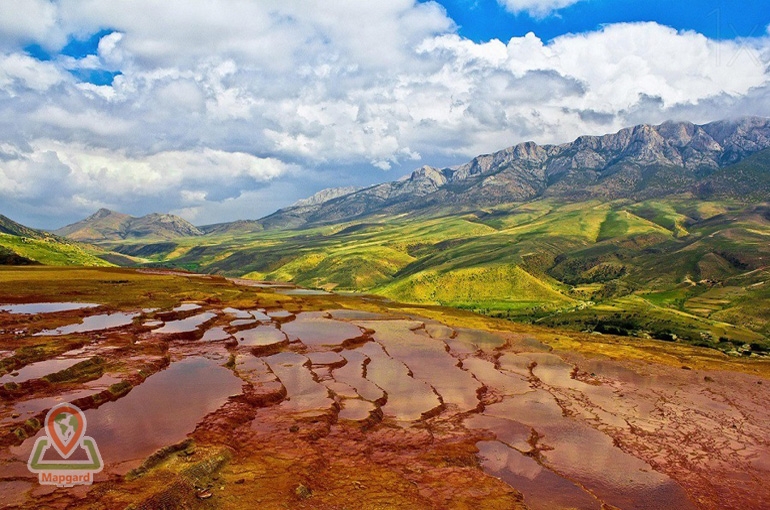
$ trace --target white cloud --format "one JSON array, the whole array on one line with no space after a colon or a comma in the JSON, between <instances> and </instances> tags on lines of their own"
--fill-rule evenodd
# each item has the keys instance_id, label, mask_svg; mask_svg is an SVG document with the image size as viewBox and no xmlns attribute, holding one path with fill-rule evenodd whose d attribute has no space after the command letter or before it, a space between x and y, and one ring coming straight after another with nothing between
<instances>
[{"instance_id":1,"label":"white cloud","mask_svg":"<svg viewBox=\"0 0 770 510\"><path fill-rule=\"evenodd\" d=\"M42 62L29 56L18 53L12 53L4 55L0 54L0 90L4 90L14 95L20 93L25 89L37 92L43 92L60 83L67 81L70 77L55 65L48 62Z\"/></svg>"},{"instance_id":2,"label":"white cloud","mask_svg":"<svg viewBox=\"0 0 770 510\"><path fill-rule=\"evenodd\" d=\"M22 199L28 206L61 203L63 198L70 201L69 207L85 213L83 207L136 207L137 203L162 201L166 209L187 205L205 209L207 203L238 198L241 194L241 189L269 183L273 179L294 171L293 167L273 158L259 158L249 154L208 149L162 152L146 156L136 157L123 152L89 148L78 144L69 144L48 140L39 140L25 150L8 144L0 146L0 155L4 161L0 166L0 197L7 203Z\"/></svg>"},{"instance_id":3,"label":"white cloud","mask_svg":"<svg viewBox=\"0 0 770 510\"><path fill-rule=\"evenodd\" d=\"M498 0L498 3L503 6L509 11L515 14L525 12L534 17L541 18L546 16L558 10L580 2L581 0Z\"/></svg>"},{"instance_id":4,"label":"white cloud","mask_svg":"<svg viewBox=\"0 0 770 510\"><path fill-rule=\"evenodd\" d=\"M7 46L37 42L45 46L65 44L65 35L57 25L57 6L47 0L3 0L0 4L0 45Z\"/></svg>"},{"instance_id":5,"label":"white cloud","mask_svg":"<svg viewBox=\"0 0 770 510\"><path fill-rule=\"evenodd\" d=\"M25 27L9 28L0 23L0 102L0 174L3 199L18 196L73 212L101 202L127 207L130 213L145 208L184 210L205 222L207 215L247 210L242 198L290 179L296 169L334 171L354 167L367 176L354 184L378 181L421 164L451 164L529 139L543 143L567 141L581 134L609 132L637 122L658 122L674 116L700 122L740 113L770 115L770 37L736 41L715 41L693 32L681 32L653 23L610 25L594 32L559 37L546 43L533 33L506 41L473 42L457 35L454 24L440 5L409 0L317 2L294 0L228 1L224 9L215 2L185 0L114 2L95 0L61 0L34 4L42 10L40 19ZM97 54L81 59L58 57L44 63L22 53L21 48L32 41L50 48L62 47L67 35L84 38L107 27L113 31L100 39ZM121 71L110 86L80 83L67 70ZM282 192L287 204L324 184L294 180L295 193ZM68 176L53 188L42 169L50 163ZM273 201L261 199L248 217L270 213ZM508 2L533 11L559 2ZM19 148L21 155L3 157L2 143ZM28 177L27 184L13 180L16 171Z\"/></svg>"}]
</instances>

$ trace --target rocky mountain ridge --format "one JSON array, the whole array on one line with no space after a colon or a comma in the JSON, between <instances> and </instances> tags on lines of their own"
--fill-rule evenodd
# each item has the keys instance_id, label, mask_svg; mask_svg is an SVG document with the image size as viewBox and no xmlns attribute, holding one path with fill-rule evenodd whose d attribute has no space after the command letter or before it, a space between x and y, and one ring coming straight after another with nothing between
<instances>
[{"instance_id":1,"label":"rocky mountain ridge","mask_svg":"<svg viewBox=\"0 0 770 510\"><path fill-rule=\"evenodd\" d=\"M465 164L449 168L422 166L404 178L363 188L346 187L328 188L258 220L246 220L196 227L179 217L165 214L152 214L139 218L103 209L86 219L55 231L59 235L86 242L117 241L134 238L170 239L187 236L241 234L276 228L290 228L352 220L374 214L392 214L451 209L461 210L552 197L567 201L628 199L640 200L686 193L702 198L726 196L770 201L770 156L763 153L770 150L770 118L748 117L698 125L688 122L667 122L660 125L639 125L601 136L584 135L569 143L548 145L524 142L493 153L478 156Z\"/></svg>"},{"instance_id":2,"label":"rocky mountain ridge","mask_svg":"<svg viewBox=\"0 0 770 510\"><path fill-rule=\"evenodd\" d=\"M296 227L306 224L336 222L376 213L407 212L445 204L460 206L484 206L551 196L569 200L633 198L648 198L676 193L731 192L711 177L718 171L770 147L770 118L747 117L701 125L684 122L669 122L659 125L640 125L602 136L581 136L572 142L558 145L539 145L533 142L525 142L491 154L481 155L461 166L441 169L428 166L422 166L405 179L379 184L316 204L312 203L282 209L259 221L267 228Z\"/></svg>"}]
</instances>

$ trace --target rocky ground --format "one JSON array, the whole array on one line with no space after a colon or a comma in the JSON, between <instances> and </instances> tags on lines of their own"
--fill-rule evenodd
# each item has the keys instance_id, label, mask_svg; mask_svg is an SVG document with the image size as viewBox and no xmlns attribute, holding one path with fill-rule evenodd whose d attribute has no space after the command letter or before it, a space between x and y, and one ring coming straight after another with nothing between
<instances>
[{"instance_id":1,"label":"rocky ground","mask_svg":"<svg viewBox=\"0 0 770 510\"><path fill-rule=\"evenodd\" d=\"M410 308L376 299L293 293L285 289L182 274L142 274L121 269L63 273L57 297L44 284L20 287L18 282L50 275L40 268L20 273L0 271L0 295L3 303L80 302L95 306L58 311L10 310L0 312L0 444L0 504L25 508L403 508L758 509L770 507L770 411L767 406L770 366L767 361L730 358L715 351L662 342L570 333L518 325L442 308ZM25 465L48 408L67 400L86 410L88 433L98 444L106 465L93 486L56 489L40 486Z\"/></svg>"}]
</instances>

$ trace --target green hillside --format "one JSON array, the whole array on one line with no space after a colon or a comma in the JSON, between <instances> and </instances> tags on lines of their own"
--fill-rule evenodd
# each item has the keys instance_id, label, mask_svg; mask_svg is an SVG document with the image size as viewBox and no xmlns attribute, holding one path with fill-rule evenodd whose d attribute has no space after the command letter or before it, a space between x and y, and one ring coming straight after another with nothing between
<instances>
[{"instance_id":1,"label":"green hillside","mask_svg":"<svg viewBox=\"0 0 770 510\"><path fill-rule=\"evenodd\" d=\"M100 248L75 242L70 240L55 236L43 231L33 229L15 222L4 216L0 215L0 265L27 265L38 264L60 266L92 266L96 267L111 266L119 263L126 265L132 261L128 258L115 254L111 254Z\"/></svg>"},{"instance_id":2,"label":"green hillside","mask_svg":"<svg viewBox=\"0 0 770 510\"><path fill-rule=\"evenodd\" d=\"M158 243L135 241L103 245L119 252L140 257L149 264L265 280L289 281L309 287L378 294L398 301L450 305L510 319L596 332L683 340L731 351L761 352L770 345L770 279L767 262L770 258L770 206L727 200L697 200L691 194L639 202L624 200L565 203L553 198L468 211L428 215L369 216L365 220L294 230L268 230L185 238Z\"/></svg>"},{"instance_id":3,"label":"green hillside","mask_svg":"<svg viewBox=\"0 0 770 510\"><path fill-rule=\"evenodd\" d=\"M47 237L40 239L30 238L0 233L0 247L5 251L13 254L29 262L24 262L20 260L9 261L9 264L15 265L33 263L58 266L86 266L103 267L115 265L99 257L99 256L107 253L102 250L53 237Z\"/></svg>"}]
</instances>

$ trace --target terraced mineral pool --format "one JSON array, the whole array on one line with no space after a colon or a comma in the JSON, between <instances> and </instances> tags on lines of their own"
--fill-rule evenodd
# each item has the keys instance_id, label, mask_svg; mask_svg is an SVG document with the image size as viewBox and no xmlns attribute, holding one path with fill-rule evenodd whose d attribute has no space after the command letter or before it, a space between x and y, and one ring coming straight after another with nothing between
<instances>
[{"instance_id":1,"label":"terraced mineral pool","mask_svg":"<svg viewBox=\"0 0 770 510\"><path fill-rule=\"evenodd\" d=\"M225 313L232 316L236 319L251 319L252 317L250 313L246 311L230 307L228 307L221 310Z\"/></svg>"},{"instance_id":2,"label":"terraced mineral pool","mask_svg":"<svg viewBox=\"0 0 770 510\"><path fill-rule=\"evenodd\" d=\"M382 408L384 414L393 418L398 421L415 421L441 409L442 404L438 396L429 384L410 377L408 367L401 362L390 357L379 344L371 342L366 344L357 350L363 354L371 360L366 366L367 379L383 390L387 396L387 401Z\"/></svg>"},{"instance_id":3,"label":"terraced mineral pool","mask_svg":"<svg viewBox=\"0 0 770 510\"><path fill-rule=\"evenodd\" d=\"M343 366L333 370L333 376L336 381L347 385L354 389L354 391L364 399L374 402L378 400L385 401L385 396L384 391L371 381L364 377L365 370L365 364L369 362L370 358L358 350L349 350L341 353L347 363Z\"/></svg>"},{"instance_id":4,"label":"terraced mineral pool","mask_svg":"<svg viewBox=\"0 0 770 510\"><path fill-rule=\"evenodd\" d=\"M258 323L253 317L250 317L246 319L237 319L230 322L230 326L234 328L242 328L246 326L250 326Z\"/></svg>"},{"instance_id":5,"label":"terraced mineral pool","mask_svg":"<svg viewBox=\"0 0 770 510\"><path fill-rule=\"evenodd\" d=\"M549 510L560 508L579 510L600 510L602 506L598 500L575 484L542 467L535 460L520 453L497 441L482 441L477 444L482 465L486 471L498 477L521 492L524 497L524 503L532 510Z\"/></svg>"},{"instance_id":6,"label":"terraced mineral pool","mask_svg":"<svg viewBox=\"0 0 770 510\"><path fill-rule=\"evenodd\" d=\"M272 310L265 313L270 317L277 319L288 319L294 317L293 313L286 310Z\"/></svg>"},{"instance_id":7,"label":"terraced mineral pool","mask_svg":"<svg viewBox=\"0 0 770 510\"><path fill-rule=\"evenodd\" d=\"M87 383L85 388L50 397L35 398L14 403L6 406L5 418L0 419L0 424L6 424L15 421L23 421L57 405L64 402L72 402L78 399L96 394L112 385L120 380L108 375L106 375L97 380ZM16 414L20 415L16 418L11 417Z\"/></svg>"},{"instance_id":8,"label":"terraced mineral pool","mask_svg":"<svg viewBox=\"0 0 770 510\"><path fill-rule=\"evenodd\" d=\"M206 342L213 342L227 340L233 337L222 327L215 327L207 330L201 339L201 341Z\"/></svg>"},{"instance_id":9,"label":"terraced mineral pool","mask_svg":"<svg viewBox=\"0 0 770 510\"><path fill-rule=\"evenodd\" d=\"M55 358L34 363L27 365L16 372L13 372L0 377L0 384L4 384L10 382L20 383L35 379L64 370L88 358ZM10 375L17 372L16 376Z\"/></svg>"},{"instance_id":10,"label":"terraced mineral pool","mask_svg":"<svg viewBox=\"0 0 770 510\"><path fill-rule=\"evenodd\" d=\"M120 312L116 313L85 317L81 323L64 326L54 329L41 331L32 336L56 336L80 333L99 331L123 327L132 324L134 318L140 315L137 313L129 313Z\"/></svg>"},{"instance_id":11,"label":"terraced mineral pool","mask_svg":"<svg viewBox=\"0 0 770 510\"><path fill-rule=\"evenodd\" d=\"M160 448L177 442L185 438L206 415L222 406L230 396L241 393L242 381L229 370L221 366L221 362L203 357L191 357L173 363L166 369L149 377L146 381L132 389L126 396L85 412L88 425L88 435L96 440L108 471L123 473L136 466L139 460L145 458ZM31 438L13 453L26 461L35 439Z\"/></svg>"},{"instance_id":12,"label":"terraced mineral pool","mask_svg":"<svg viewBox=\"0 0 770 510\"><path fill-rule=\"evenodd\" d=\"M235 336L240 345L252 347L263 347L281 344L288 342L286 335L276 327L272 325L261 325L254 328L237 332Z\"/></svg>"},{"instance_id":13,"label":"terraced mineral pool","mask_svg":"<svg viewBox=\"0 0 770 510\"><path fill-rule=\"evenodd\" d=\"M202 308L202 306L198 304L192 303L185 303L178 306L173 309L174 312L185 312L197 310Z\"/></svg>"},{"instance_id":14,"label":"terraced mineral pool","mask_svg":"<svg viewBox=\"0 0 770 510\"><path fill-rule=\"evenodd\" d=\"M339 346L348 341L360 338L363 336L362 330L353 324L329 319L317 318L304 319L299 315L297 319L282 326L282 330L292 339L298 339L304 344L308 346Z\"/></svg>"},{"instance_id":15,"label":"terraced mineral pool","mask_svg":"<svg viewBox=\"0 0 770 510\"><path fill-rule=\"evenodd\" d=\"M464 369L470 372L479 381L488 387L494 388L497 393L509 396L522 394L532 391L530 384L527 379L519 374L497 370L494 364L486 360L470 357L463 360L462 364Z\"/></svg>"},{"instance_id":16,"label":"terraced mineral pool","mask_svg":"<svg viewBox=\"0 0 770 510\"><path fill-rule=\"evenodd\" d=\"M310 360L313 366L343 366L346 362L345 358L338 353L333 351L324 351L320 352L308 353L307 356Z\"/></svg>"},{"instance_id":17,"label":"terraced mineral pool","mask_svg":"<svg viewBox=\"0 0 770 510\"><path fill-rule=\"evenodd\" d=\"M153 331L156 334L171 334L190 333L195 331L207 322L216 317L216 314L212 312L207 312L187 318L168 322L162 327Z\"/></svg>"},{"instance_id":18,"label":"terraced mineral pool","mask_svg":"<svg viewBox=\"0 0 770 510\"><path fill-rule=\"evenodd\" d=\"M100 304L69 302L64 302L60 303L36 303L28 304L6 305L0 305L0 311L4 311L13 314L27 314L52 313L93 308L100 306Z\"/></svg>"},{"instance_id":19,"label":"terraced mineral pool","mask_svg":"<svg viewBox=\"0 0 770 510\"><path fill-rule=\"evenodd\" d=\"M476 409L480 404L477 393L483 386L470 373L458 367L458 360L449 354L443 341L432 338L422 330L423 323L415 321L391 320L392 321L360 322L365 328L375 330L374 339L385 348L390 357L404 364L410 371L415 379L426 382L441 396L444 404L456 406L458 411L465 412Z\"/></svg>"},{"instance_id":20,"label":"terraced mineral pool","mask_svg":"<svg viewBox=\"0 0 770 510\"><path fill-rule=\"evenodd\" d=\"M564 416L563 411L553 396L545 390L538 390L511 398L506 396L501 402L489 405L484 411L484 415L514 420L537 431L541 439L537 445L548 445L541 453L543 465L585 488L609 505L631 510L649 510L663 508L689 509L694 507L679 486L665 475L654 470L649 464L623 451L614 445L612 438L582 422Z\"/></svg>"},{"instance_id":21,"label":"terraced mineral pool","mask_svg":"<svg viewBox=\"0 0 770 510\"><path fill-rule=\"evenodd\" d=\"M498 335L487 331L462 328L457 328L455 337L453 339L457 343L464 344L473 349L480 349L486 351L500 347L505 344L505 339Z\"/></svg>"},{"instance_id":22,"label":"terraced mineral pool","mask_svg":"<svg viewBox=\"0 0 770 510\"><path fill-rule=\"evenodd\" d=\"M290 412L306 415L324 414L333 408L334 402L329 395L329 390L322 384L316 381L308 366L310 361L304 356L290 352L283 352L264 358L264 360L286 389L289 398L280 404L284 408Z\"/></svg>"},{"instance_id":23,"label":"terraced mineral pool","mask_svg":"<svg viewBox=\"0 0 770 510\"><path fill-rule=\"evenodd\" d=\"M376 406L372 403L364 400L347 398L342 400L341 409L338 416L339 420L362 421L370 417L371 413L376 410Z\"/></svg>"},{"instance_id":24,"label":"terraced mineral pool","mask_svg":"<svg viewBox=\"0 0 770 510\"><path fill-rule=\"evenodd\" d=\"M254 317L257 320L261 322L270 322L271 318L267 314L260 310L253 310L249 312L253 318Z\"/></svg>"}]
</instances>

